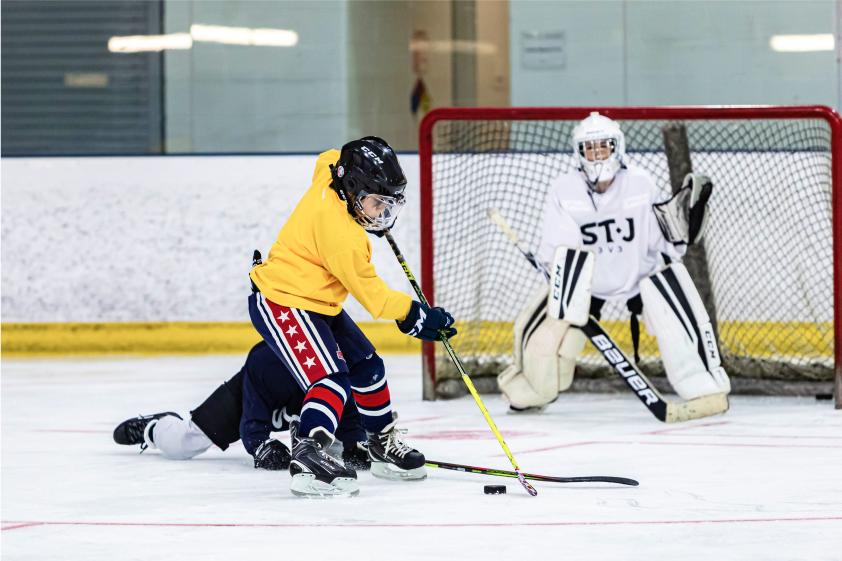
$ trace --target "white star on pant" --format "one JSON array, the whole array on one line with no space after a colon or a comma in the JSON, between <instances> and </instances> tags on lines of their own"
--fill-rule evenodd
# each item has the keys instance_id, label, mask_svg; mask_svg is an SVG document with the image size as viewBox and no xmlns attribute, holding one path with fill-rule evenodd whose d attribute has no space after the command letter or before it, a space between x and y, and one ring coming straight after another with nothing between
<instances>
[{"instance_id":1,"label":"white star on pant","mask_svg":"<svg viewBox=\"0 0 842 561\"><path fill-rule=\"evenodd\" d=\"M306 345L303 341L299 341L297 345L295 346L295 350L300 351L304 350L306 349Z\"/></svg>"},{"instance_id":2,"label":"white star on pant","mask_svg":"<svg viewBox=\"0 0 842 561\"><path fill-rule=\"evenodd\" d=\"M279 319L283 322L282 323L288 320L288 317L289 313L287 312L281 312L281 314L276 318Z\"/></svg>"},{"instance_id":3,"label":"white star on pant","mask_svg":"<svg viewBox=\"0 0 842 561\"><path fill-rule=\"evenodd\" d=\"M315 363L315 359L311 357L307 359L304 364L309 368L313 366Z\"/></svg>"},{"instance_id":4,"label":"white star on pant","mask_svg":"<svg viewBox=\"0 0 842 561\"><path fill-rule=\"evenodd\" d=\"M291 336L297 333L297 327L293 326L291 326L286 332L287 334Z\"/></svg>"}]
</instances>

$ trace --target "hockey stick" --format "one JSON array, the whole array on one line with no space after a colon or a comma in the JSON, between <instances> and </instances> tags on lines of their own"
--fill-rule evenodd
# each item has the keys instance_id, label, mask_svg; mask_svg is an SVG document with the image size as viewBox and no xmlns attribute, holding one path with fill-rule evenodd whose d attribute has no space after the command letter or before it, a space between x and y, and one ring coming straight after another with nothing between
<instances>
[{"instance_id":1,"label":"hockey stick","mask_svg":"<svg viewBox=\"0 0 842 561\"><path fill-rule=\"evenodd\" d=\"M601 476L573 477L557 477L523 473L524 479L549 482L566 483L589 482L598 482L615 483L623 485L636 486L640 484L635 480L621 477ZM462 465L428 460L424 465L431 467L464 472L505 477L517 477L516 473L511 471Z\"/></svg>"},{"instance_id":2,"label":"hockey stick","mask_svg":"<svg viewBox=\"0 0 842 561\"><path fill-rule=\"evenodd\" d=\"M715 393L685 401L673 402L667 401L632 361L631 362L592 315L586 324L580 328L605 359L620 375L624 381L658 420L668 423L682 422L722 414L728 411L730 405L726 393ZM496 208L490 208L487 212L489 217L532 264L537 269L544 274L546 281L550 280L549 273L537 260L534 256L519 245L520 240L516 233L510 228Z\"/></svg>"},{"instance_id":3,"label":"hockey stick","mask_svg":"<svg viewBox=\"0 0 842 561\"><path fill-rule=\"evenodd\" d=\"M451 359L456 367L482 413L515 470L515 475L523 486L531 496L536 496L537 492L532 485L526 481L517 463L478 394L472 382L446 336L444 330L439 330L440 338ZM385 236L421 303L428 305L428 302L408 266L389 230L385 229Z\"/></svg>"}]
</instances>

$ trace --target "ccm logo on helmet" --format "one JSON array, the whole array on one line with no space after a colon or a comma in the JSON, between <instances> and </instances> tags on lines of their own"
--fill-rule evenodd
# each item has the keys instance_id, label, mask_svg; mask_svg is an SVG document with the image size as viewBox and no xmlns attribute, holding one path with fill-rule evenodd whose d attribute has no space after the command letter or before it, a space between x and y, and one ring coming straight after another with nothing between
<instances>
[{"instance_id":1,"label":"ccm logo on helmet","mask_svg":"<svg viewBox=\"0 0 842 561\"><path fill-rule=\"evenodd\" d=\"M361 149L374 163L382 165L383 161L372 151L368 148L366 147L362 147Z\"/></svg>"},{"instance_id":2,"label":"ccm logo on helmet","mask_svg":"<svg viewBox=\"0 0 842 561\"><path fill-rule=\"evenodd\" d=\"M645 398L645 404L648 405L660 401L655 394L648 386L645 380L639 376L624 358L622 354L614 347L609 339L603 335L599 335L594 337L591 341L622 377L627 379L630 385L636 390L639 396Z\"/></svg>"}]
</instances>

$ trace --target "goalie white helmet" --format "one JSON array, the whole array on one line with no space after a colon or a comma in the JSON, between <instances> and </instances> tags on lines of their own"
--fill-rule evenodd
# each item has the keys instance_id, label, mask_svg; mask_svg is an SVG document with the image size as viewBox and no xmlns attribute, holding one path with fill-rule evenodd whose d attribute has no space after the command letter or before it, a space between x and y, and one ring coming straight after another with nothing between
<instances>
[{"instance_id":1,"label":"goalie white helmet","mask_svg":"<svg viewBox=\"0 0 842 561\"><path fill-rule=\"evenodd\" d=\"M597 112L592 112L590 116L582 121L573 131L572 146L580 167L591 184L612 180L621 168L625 154L625 141L623 132L614 121L601 115Z\"/></svg>"}]
</instances>

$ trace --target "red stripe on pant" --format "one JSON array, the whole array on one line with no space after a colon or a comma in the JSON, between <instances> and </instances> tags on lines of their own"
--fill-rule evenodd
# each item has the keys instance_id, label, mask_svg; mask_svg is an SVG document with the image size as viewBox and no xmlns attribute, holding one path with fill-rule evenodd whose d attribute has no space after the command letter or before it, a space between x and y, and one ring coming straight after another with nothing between
<instances>
[{"instance_id":1,"label":"red stripe on pant","mask_svg":"<svg viewBox=\"0 0 842 561\"><path fill-rule=\"evenodd\" d=\"M272 312L273 321L277 326L288 346L285 350L291 355L311 385L332 373L327 370L313 347L307 339L307 326L303 325L289 307L279 305L266 299L267 304ZM316 344L326 348L317 330L313 329L313 333L310 334ZM298 310L302 314L307 313L302 310Z\"/></svg>"},{"instance_id":2,"label":"red stripe on pant","mask_svg":"<svg viewBox=\"0 0 842 561\"><path fill-rule=\"evenodd\" d=\"M304 403L312 399L318 399L326 403L330 408L334 410L338 420L340 417L344 407L344 401L332 391L322 386L315 386L310 389L305 396Z\"/></svg>"},{"instance_id":3,"label":"red stripe on pant","mask_svg":"<svg viewBox=\"0 0 842 561\"><path fill-rule=\"evenodd\" d=\"M367 408L374 408L384 404L390 400L390 395L388 385L384 385L382 389L375 393L371 394L360 394L354 391L354 399L357 405Z\"/></svg>"}]
</instances>

